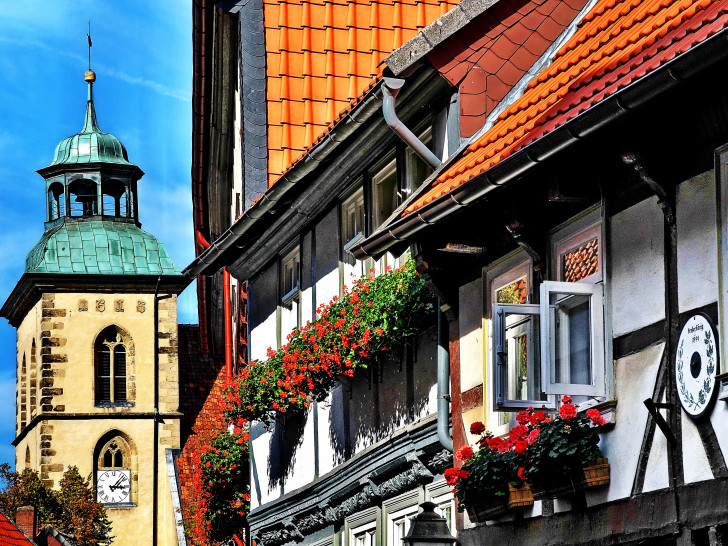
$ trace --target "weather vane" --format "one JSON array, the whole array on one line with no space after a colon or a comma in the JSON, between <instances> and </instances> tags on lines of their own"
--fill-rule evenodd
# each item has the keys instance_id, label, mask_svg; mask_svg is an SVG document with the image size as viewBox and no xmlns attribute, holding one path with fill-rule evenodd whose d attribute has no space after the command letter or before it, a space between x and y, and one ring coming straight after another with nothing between
<instances>
[{"instance_id":1,"label":"weather vane","mask_svg":"<svg viewBox=\"0 0 728 546\"><path fill-rule=\"evenodd\" d=\"M91 71L91 52L92 42L90 32L90 19L88 22L88 31L87 35L88 45L88 49L89 67L89 71Z\"/></svg>"}]
</instances>

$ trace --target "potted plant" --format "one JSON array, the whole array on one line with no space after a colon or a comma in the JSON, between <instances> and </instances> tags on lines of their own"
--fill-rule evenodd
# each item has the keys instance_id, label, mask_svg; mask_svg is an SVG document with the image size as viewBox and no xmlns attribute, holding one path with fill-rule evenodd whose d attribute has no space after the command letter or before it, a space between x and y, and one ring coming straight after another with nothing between
<instances>
[{"instance_id":1,"label":"potted plant","mask_svg":"<svg viewBox=\"0 0 728 546\"><path fill-rule=\"evenodd\" d=\"M598 429L605 423L597 409L589 409L583 414L578 414L570 396L564 396L559 411L559 415L553 419L545 419L538 424L538 440L529 445L527 459L522 474L526 476L536 499L548 497L553 498L569 495L581 489L609 484L609 469L608 460L604 458L598 446L599 440Z\"/></svg>"},{"instance_id":2,"label":"potted plant","mask_svg":"<svg viewBox=\"0 0 728 546\"><path fill-rule=\"evenodd\" d=\"M467 510L470 520L476 522L482 522L500 515L510 509L534 504L529 487L519 475L519 471L528 447L529 437L532 431L529 426L521 424L513 429L507 439L493 437L479 421L471 425L471 433L481 435L476 452L468 444L456 452L456 458L464 463L462 467L448 469L445 473L446 482L452 486L457 499L459 511Z\"/></svg>"}]
</instances>

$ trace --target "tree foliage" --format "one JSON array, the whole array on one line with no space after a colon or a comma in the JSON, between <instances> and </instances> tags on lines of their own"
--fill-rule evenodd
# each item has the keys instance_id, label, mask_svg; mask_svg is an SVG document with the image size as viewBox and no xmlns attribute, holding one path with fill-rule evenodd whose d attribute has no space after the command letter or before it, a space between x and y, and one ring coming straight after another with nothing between
<instances>
[{"instance_id":1,"label":"tree foliage","mask_svg":"<svg viewBox=\"0 0 728 546\"><path fill-rule=\"evenodd\" d=\"M93 491L88 481L81 477L77 467L73 466L68 468L61 479L58 490L51 489L41 480L37 471L26 469L19 473L12 471L6 462L0 465L0 481L2 485L0 492L0 507L11 517L15 519L18 508L29 505L34 507L39 518L41 528L49 525L66 534L71 536L84 545L93 546L100 546L109 544L113 541L111 525L103 505L95 500Z\"/></svg>"}]
</instances>

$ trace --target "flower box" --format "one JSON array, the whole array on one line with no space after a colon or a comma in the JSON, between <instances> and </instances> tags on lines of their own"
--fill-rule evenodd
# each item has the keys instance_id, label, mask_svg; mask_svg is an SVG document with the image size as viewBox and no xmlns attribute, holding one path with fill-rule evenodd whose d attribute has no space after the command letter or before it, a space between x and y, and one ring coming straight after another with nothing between
<instances>
[{"instance_id":1,"label":"flower box","mask_svg":"<svg viewBox=\"0 0 728 546\"><path fill-rule=\"evenodd\" d=\"M604 458L585 465L581 470L571 473L557 474L547 481L529 482L533 493L533 498L536 500L559 498L569 496L579 491L609 484L610 480L609 466L608 459Z\"/></svg>"},{"instance_id":2,"label":"flower box","mask_svg":"<svg viewBox=\"0 0 728 546\"><path fill-rule=\"evenodd\" d=\"M512 509L533 505L534 501L529 485L525 483L518 486L509 485L507 496L492 498L490 502L466 507L469 518L472 522L477 522L481 523L499 516Z\"/></svg>"}]
</instances>

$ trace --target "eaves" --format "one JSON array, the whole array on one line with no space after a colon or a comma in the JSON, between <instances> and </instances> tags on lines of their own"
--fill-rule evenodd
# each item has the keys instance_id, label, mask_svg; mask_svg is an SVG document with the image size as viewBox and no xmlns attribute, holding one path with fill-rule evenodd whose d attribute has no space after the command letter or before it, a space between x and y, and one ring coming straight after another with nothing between
<instances>
[{"instance_id":1,"label":"eaves","mask_svg":"<svg viewBox=\"0 0 728 546\"><path fill-rule=\"evenodd\" d=\"M543 137L535 141L449 193L384 226L350 250L356 258L378 257L395 245L409 241L417 234L429 226L434 225L460 210L477 202L484 196L495 189L528 174L537 166L552 159L558 154L567 150L573 145L626 117L633 111L661 97L679 85L705 73L720 62L728 59L728 29L724 29L680 56L666 63L648 75L632 83ZM416 192L398 210L403 211L417 199L422 192ZM452 157L459 159L461 152Z\"/></svg>"}]
</instances>

